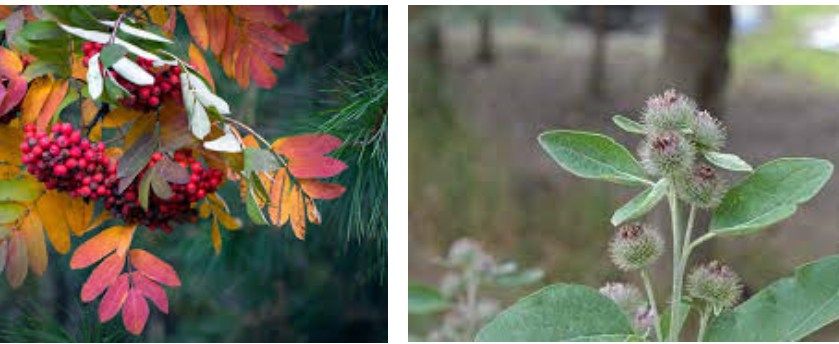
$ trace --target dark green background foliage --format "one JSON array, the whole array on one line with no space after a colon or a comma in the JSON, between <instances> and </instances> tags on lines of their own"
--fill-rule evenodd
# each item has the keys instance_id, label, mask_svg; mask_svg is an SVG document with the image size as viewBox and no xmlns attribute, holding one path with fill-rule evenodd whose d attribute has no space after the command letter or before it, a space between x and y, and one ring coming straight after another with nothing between
<instances>
[{"instance_id":1,"label":"dark green background foliage","mask_svg":"<svg viewBox=\"0 0 839 344\"><path fill-rule=\"evenodd\" d=\"M252 125L268 138L321 130L334 133L348 142L334 154L349 164L349 169L334 180L348 187L342 199L320 203L323 226L309 225L306 242L295 239L287 227L281 230L249 224L235 184L227 184L219 191L246 225L238 232L223 231L223 252L216 257L210 244L210 224L206 221L178 226L172 234L139 230L133 246L145 248L172 264L181 276L183 287L168 290L171 314L165 316L153 308L146 329L140 338L126 334L118 317L106 324L98 324L95 311L99 301L83 305L78 297L89 270L69 270L69 256L60 256L50 249L50 267L43 278L29 278L19 290L11 290L5 282L0 284L0 341L340 341L385 341L387 333L386 248L387 229L386 190L387 9L383 6L319 6L300 8L294 17L310 34L310 42L292 48L276 87L270 90L240 89L223 75L214 59L207 57L221 95L229 101L236 117ZM188 34L182 17L178 21L177 42L185 42ZM75 107L69 107L62 116L71 118ZM83 241L75 239L74 247Z\"/></svg>"}]
</instances>

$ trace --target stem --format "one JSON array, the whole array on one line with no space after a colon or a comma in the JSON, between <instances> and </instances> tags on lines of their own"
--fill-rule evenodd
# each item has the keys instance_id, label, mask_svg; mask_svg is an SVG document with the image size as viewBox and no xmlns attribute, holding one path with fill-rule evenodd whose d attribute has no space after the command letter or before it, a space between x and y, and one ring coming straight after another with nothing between
<instances>
[{"instance_id":1,"label":"stem","mask_svg":"<svg viewBox=\"0 0 839 344\"><path fill-rule=\"evenodd\" d=\"M647 272L644 268L640 272L645 288L651 309L653 310L658 317L659 312L657 307L656 302L653 291L651 281ZM663 336L660 325L660 320L659 322L657 318L654 322L654 326L656 334L656 340L660 342L663 338Z\"/></svg>"},{"instance_id":2,"label":"stem","mask_svg":"<svg viewBox=\"0 0 839 344\"><path fill-rule=\"evenodd\" d=\"M669 186L668 199L671 215L671 222L673 241L673 277L671 299L671 307L669 332L667 337L668 341L676 341L680 330L679 326L676 326L677 314L681 307L676 307L681 303L682 283L682 277L678 270L681 265L681 250L682 242L680 237L681 233L679 225L679 220L680 216L678 200L676 196L676 191L672 184Z\"/></svg>"},{"instance_id":3,"label":"stem","mask_svg":"<svg viewBox=\"0 0 839 344\"><path fill-rule=\"evenodd\" d=\"M229 117L224 117L223 116L224 120L236 125L252 134L256 138L268 147L270 148L271 146L270 142L268 141L258 133L254 130L245 124ZM282 167L287 165L284 159L271 149L269 150L273 155L275 159L279 162Z\"/></svg>"},{"instance_id":4,"label":"stem","mask_svg":"<svg viewBox=\"0 0 839 344\"><path fill-rule=\"evenodd\" d=\"M121 13L114 23L114 26L109 39L108 44L113 44L115 40L120 26L127 15L128 15L129 11L128 11Z\"/></svg>"},{"instance_id":5,"label":"stem","mask_svg":"<svg viewBox=\"0 0 839 344\"><path fill-rule=\"evenodd\" d=\"M703 310L701 316L700 321L700 325L697 336L697 341L700 342L704 340L704 336L707 328L707 324L709 320L711 311Z\"/></svg>"}]
</instances>

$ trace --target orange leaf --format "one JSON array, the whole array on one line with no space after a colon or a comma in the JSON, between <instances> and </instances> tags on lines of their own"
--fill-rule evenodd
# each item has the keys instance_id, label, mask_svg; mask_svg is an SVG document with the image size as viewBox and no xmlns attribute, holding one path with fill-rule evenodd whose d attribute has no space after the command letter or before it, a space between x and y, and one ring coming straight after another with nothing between
<instances>
[{"instance_id":1,"label":"orange leaf","mask_svg":"<svg viewBox=\"0 0 839 344\"><path fill-rule=\"evenodd\" d=\"M71 77L80 80L86 80L87 72L87 67L83 63L83 57L74 55L70 58L72 59L71 64Z\"/></svg>"},{"instance_id":2,"label":"orange leaf","mask_svg":"<svg viewBox=\"0 0 839 344\"><path fill-rule=\"evenodd\" d=\"M326 178L334 176L340 173L347 168L347 165L341 161L330 157L320 156L311 156L307 157L300 157L289 159L288 168L291 174L299 178Z\"/></svg>"},{"instance_id":3,"label":"orange leaf","mask_svg":"<svg viewBox=\"0 0 839 344\"><path fill-rule=\"evenodd\" d=\"M122 316L124 325L127 331L135 335L139 335L143 330L149 315L149 309L146 301L139 290L132 288L128 292L122 311Z\"/></svg>"},{"instance_id":4,"label":"orange leaf","mask_svg":"<svg viewBox=\"0 0 839 344\"><path fill-rule=\"evenodd\" d=\"M295 236L301 240L305 239L306 216L307 217L304 201L300 189L296 187L293 187L287 198L283 198L283 207L289 207L291 226Z\"/></svg>"},{"instance_id":5,"label":"orange leaf","mask_svg":"<svg viewBox=\"0 0 839 344\"><path fill-rule=\"evenodd\" d=\"M84 302L90 302L96 298L107 288L112 285L123 270L125 263L125 258L116 254L112 254L103 260L92 272L88 279L82 287L81 294L81 300Z\"/></svg>"},{"instance_id":6,"label":"orange leaf","mask_svg":"<svg viewBox=\"0 0 839 344\"><path fill-rule=\"evenodd\" d=\"M149 278L162 284L174 287L175 286L180 286L181 282L175 270L167 263L148 252L141 249L133 249L129 251L130 264Z\"/></svg>"},{"instance_id":7,"label":"orange leaf","mask_svg":"<svg viewBox=\"0 0 839 344\"><path fill-rule=\"evenodd\" d=\"M255 84L263 88L269 89L277 82L277 78L270 66L259 56L253 53L250 57L250 74Z\"/></svg>"},{"instance_id":8,"label":"orange leaf","mask_svg":"<svg viewBox=\"0 0 839 344\"><path fill-rule=\"evenodd\" d=\"M318 156L322 156L332 151L341 146L342 142L339 138L328 134L301 134L303 135L291 136L277 139L271 146L274 151L291 159L302 157Z\"/></svg>"},{"instance_id":9,"label":"orange leaf","mask_svg":"<svg viewBox=\"0 0 839 344\"><path fill-rule=\"evenodd\" d=\"M168 298L164 290L161 286L149 279L145 275L135 272L131 274L132 283L135 290L139 291L144 296L151 301L162 313L168 314L169 309L168 306Z\"/></svg>"},{"instance_id":10,"label":"orange leaf","mask_svg":"<svg viewBox=\"0 0 839 344\"><path fill-rule=\"evenodd\" d=\"M210 48L213 53L217 55L220 54L224 47L227 34L227 20L230 14L229 13L225 6L214 6L206 6L207 16L207 25L214 32L210 37Z\"/></svg>"},{"instance_id":11,"label":"orange leaf","mask_svg":"<svg viewBox=\"0 0 839 344\"><path fill-rule=\"evenodd\" d=\"M27 250L25 240L21 234L14 230L8 240L9 240L6 259L6 279L12 288L17 288L22 284L26 277L28 269L28 263Z\"/></svg>"},{"instance_id":12,"label":"orange leaf","mask_svg":"<svg viewBox=\"0 0 839 344\"><path fill-rule=\"evenodd\" d=\"M129 286L129 281L127 272L119 275L113 284L108 288L100 302L98 310L99 321L103 323L113 318L121 309L127 297Z\"/></svg>"},{"instance_id":13,"label":"orange leaf","mask_svg":"<svg viewBox=\"0 0 839 344\"><path fill-rule=\"evenodd\" d=\"M67 93L69 84L67 80L58 80L53 83L53 86L49 96L43 105L37 119L36 127L42 130L45 130L54 116L57 115L57 110Z\"/></svg>"},{"instance_id":14,"label":"orange leaf","mask_svg":"<svg viewBox=\"0 0 839 344\"><path fill-rule=\"evenodd\" d=\"M11 50L4 48L0 47L0 74L8 78L16 77L20 75L23 70L23 64L17 53Z\"/></svg>"},{"instance_id":15,"label":"orange leaf","mask_svg":"<svg viewBox=\"0 0 839 344\"><path fill-rule=\"evenodd\" d=\"M305 197L306 209L308 221L320 225L321 223L321 216L314 202L311 198Z\"/></svg>"},{"instance_id":16,"label":"orange leaf","mask_svg":"<svg viewBox=\"0 0 839 344\"><path fill-rule=\"evenodd\" d=\"M189 31L195 41L202 49L206 50L209 46L209 39L210 41L205 13L204 6L185 5L180 7L181 11L185 17Z\"/></svg>"},{"instance_id":17,"label":"orange leaf","mask_svg":"<svg viewBox=\"0 0 839 344\"><path fill-rule=\"evenodd\" d=\"M114 226L104 230L78 247L71 258L69 266L73 269L79 269L84 268L98 261L115 250L118 250L117 255L124 257L134 232L136 225L128 226Z\"/></svg>"},{"instance_id":18,"label":"orange leaf","mask_svg":"<svg viewBox=\"0 0 839 344\"><path fill-rule=\"evenodd\" d=\"M269 192L269 198L270 196L268 211L269 217L272 223L278 227L283 225L288 219L288 212L283 210L284 206L283 202L283 198L286 191L290 186L290 182L285 169L278 169L274 177L274 181L271 185Z\"/></svg>"},{"instance_id":19,"label":"orange leaf","mask_svg":"<svg viewBox=\"0 0 839 344\"><path fill-rule=\"evenodd\" d=\"M127 124L140 118L145 114L140 111L124 107L118 107L107 114L103 117L102 124L104 128L112 128L121 127ZM90 119L86 119L86 124L92 119L92 115Z\"/></svg>"},{"instance_id":20,"label":"orange leaf","mask_svg":"<svg viewBox=\"0 0 839 344\"><path fill-rule=\"evenodd\" d=\"M66 194L60 193L54 190L49 190L40 197L35 205L35 210L38 214L49 240L56 251L62 254L66 254L69 250L70 246L70 237L69 226L66 220L65 214Z\"/></svg>"},{"instance_id":21,"label":"orange leaf","mask_svg":"<svg viewBox=\"0 0 839 344\"><path fill-rule=\"evenodd\" d=\"M20 233L25 241L29 264L29 266L33 273L40 276L44 273L47 267L48 257L46 249L44 233L42 224L36 213L31 212L21 220L20 229Z\"/></svg>"},{"instance_id":22,"label":"orange leaf","mask_svg":"<svg viewBox=\"0 0 839 344\"><path fill-rule=\"evenodd\" d=\"M313 179L298 179L301 187L306 194L315 199L321 199L328 200L338 198L345 192L346 188L340 184L323 182Z\"/></svg>"},{"instance_id":23,"label":"orange leaf","mask_svg":"<svg viewBox=\"0 0 839 344\"><path fill-rule=\"evenodd\" d=\"M21 106L21 119L23 124L35 123L38 119L46 101L47 101L51 94L54 83L51 76L42 76L32 81Z\"/></svg>"},{"instance_id":24,"label":"orange leaf","mask_svg":"<svg viewBox=\"0 0 839 344\"><path fill-rule=\"evenodd\" d=\"M212 90L215 90L215 87L212 75L201 51L194 44L190 44L189 49L189 62L201 75L209 84Z\"/></svg>"},{"instance_id":25,"label":"orange leaf","mask_svg":"<svg viewBox=\"0 0 839 344\"><path fill-rule=\"evenodd\" d=\"M258 142L255 137L251 134L246 135L248 136L243 137L242 142L243 146L247 148L259 148L259 146Z\"/></svg>"}]
</instances>

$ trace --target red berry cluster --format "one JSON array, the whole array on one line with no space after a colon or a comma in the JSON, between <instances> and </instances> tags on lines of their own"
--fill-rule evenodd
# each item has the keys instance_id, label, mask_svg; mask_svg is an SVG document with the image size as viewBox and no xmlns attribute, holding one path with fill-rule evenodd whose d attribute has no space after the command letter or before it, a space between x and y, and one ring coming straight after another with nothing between
<instances>
[{"instance_id":1,"label":"red berry cluster","mask_svg":"<svg viewBox=\"0 0 839 344\"><path fill-rule=\"evenodd\" d=\"M105 153L105 147L102 142L94 143L82 137L80 130L76 130L68 123L57 123L52 128L51 133L36 130L35 125L29 124L24 127L24 139L20 146L23 164L27 167L27 171L44 184L46 188L69 192L73 197L82 197L88 199L97 199L111 194L112 185L116 179L116 165Z\"/></svg>"},{"instance_id":2,"label":"red berry cluster","mask_svg":"<svg viewBox=\"0 0 839 344\"><path fill-rule=\"evenodd\" d=\"M123 218L127 223L136 222L153 229L159 228L168 233L172 230L170 221L182 222L195 220L196 212L192 207L192 203L202 199L207 195L216 191L222 180L222 172L218 170L204 167L201 163L194 159L188 151L177 151L174 155L174 161L186 169L190 175L188 182L183 184L169 183L173 195L168 199L162 199L150 191L148 209L144 210L141 206L139 200L139 184L146 172L163 158L162 152L155 152L147 165L130 186L120 195L113 194L105 199L105 207L111 211L114 215Z\"/></svg>"},{"instance_id":3,"label":"red berry cluster","mask_svg":"<svg viewBox=\"0 0 839 344\"><path fill-rule=\"evenodd\" d=\"M178 100L181 99L181 95L180 78L181 70L180 66L170 66L154 67L152 61L141 57L137 57L136 61L139 66L154 76L154 83L151 85L140 86L134 84L122 77L119 73L109 72L119 84L129 91L130 95L121 101L124 106L144 111L148 111L158 108L167 97ZM86 42L81 46L85 56L83 62L87 67L90 57L101 51L103 44L92 42Z\"/></svg>"}]
</instances>

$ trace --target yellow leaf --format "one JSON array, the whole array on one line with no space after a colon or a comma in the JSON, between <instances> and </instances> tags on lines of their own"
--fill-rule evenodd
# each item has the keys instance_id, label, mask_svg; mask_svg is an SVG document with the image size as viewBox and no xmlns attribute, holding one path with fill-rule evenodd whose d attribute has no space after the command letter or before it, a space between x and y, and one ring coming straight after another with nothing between
<instances>
[{"instance_id":1,"label":"yellow leaf","mask_svg":"<svg viewBox=\"0 0 839 344\"><path fill-rule=\"evenodd\" d=\"M289 183L287 174L286 174L285 169L279 169L275 175L273 183L270 185L269 194L270 198L269 202L268 211L269 217L273 225L279 227L283 225L288 219L288 212L284 209L283 198L287 188L286 184Z\"/></svg>"},{"instance_id":2,"label":"yellow leaf","mask_svg":"<svg viewBox=\"0 0 839 344\"><path fill-rule=\"evenodd\" d=\"M132 225L118 226L120 233L120 239L117 246L116 254L117 254L123 257L125 256L130 246L135 231L137 226L136 224Z\"/></svg>"},{"instance_id":3,"label":"yellow leaf","mask_svg":"<svg viewBox=\"0 0 839 344\"><path fill-rule=\"evenodd\" d=\"M86 202L80 198L67 198L66 203L65 214L68 225L73 234L77 236L81 236L88 230L93 217L94 207L94 202Z\"/></svg>"},{"instance_id":4,"label":"yellow leaf","mask_svg":"<svg viewBox=\"0 0 839 344\"><path fill-rule=\"evenodd\" d=\"M153 131L155 127L157 116L149 114L150 115L142 116L135 121L127 133L124 139L124 148L127 150L140 138L147 133Z\"/></svg>"},{"instance_id":5,"label":"yellow leaf","mask_svg":"<svg viewBox=\"0 0 839 344\"><path fill-rule=\"evenodd\" d=\"M294 186L289 194L288 198L283 198L283 208L288 208L290 212L290 220L292 229L296 237L301 240L305 240L306 226L306 213L305 204L303 200L302 193L299 187Z\"/></svg>"},{"instance_id":6,"label":"yellow leaf","mask_svg":"<svg viewBox=\"0 0 839 344\"><path fill-rule=\"evenodd\" d=\"M220 231L218 226L218 222L214 220L213 222L212 220L211 233L211 238L213 247L216 255L220 254L222 242L221 241L221 236Z\"/></svg>"},{"instance_id":7,"label":"yellow leaf","mask_svg":"<svg viewBox=\"0 0 839 344\"><path fill-rule=\"evenodd\" d=\"M0 151L0 162L3 162L14 165L21 165L21 153L20 155L19 145L22 140L22 134L19 128L8 125L0 125Z\"/></svg>"},{"instance_id":8,"label":"yellow leaf","mask_svg":"<svg viewBox=\"0 0 839 344\"><path fill-rule=\"evenodd\" d=\"M43 275L47 267L48 257L46 249L44 233L42 224L36 213L30 212L21 222L20 227L20 231L26 244L29 266L32 272L39 276Z\"/></svg>"},{"instance_id":9,"label":"yellow leaf","mask_svg":"<svg viewBox=\"0 0 839 344\"><path fill-rule=\"evenodd\" d=\"M321 223L321 216L312 198L304 196L306 206L306 210L308 221L315 224L320 225Z\"/></svg>"},{"instance_id":10,"label":"yellow leaf","mask_svg":"<svg viewBox=\"0 0 839 344\"><path fill-rule=\"evenodd\" d=\"M37 212L46 232L47 236L55 250L60 253L65 254L69 251L70 245L70 231L69 226L65 217L65 196L52 189L40 197L35 206L35 211Z\"/></svg>"},{"instance_id":11,"label":"yellow leaf","mask_svg":"<svg viewBox=\"0 0 839 344\"><path fill-rule=\"evenodd\" d=\"M71 72L71 77L77 79L82 80L86 80L87 72L87 67L84 66L83 61L83 57L79 55L73 55L72 59Z\"/></svg>"},{"instance_id":12,"label":"yellow leaf","mask_svg":"<svg viewBox=\"0 0 839 344\"><path fill-rule=\"evenodd\" d=\"M217 207L213 207L213 212L217 219L226 229L231 230L236 230L241 228L242 224L240 220L234 217L229 213L223 209Z\"/></svg>"},{"instance_id":13,"label":"yellow leaf","mask_svg":"<svg viewBox=\"0 0 839 344\"><path fill-rule=\"evenodd\" d=\"M19 166L3 163L5 162L0 162L0 179L10 179L16 176L20 173L20 169Z\"/></svg>"},{"instance_id":14,"label":"yellow leaf","mask_svg":"<svg viewBox=\"0 0 839 344\"><path fill-rule=\"evenodd\" d=\"M82 119L85 126L89 126L95 118L96 114L98 113L98 109L93 101L89 99L84 99L81 106L82 110ZM102 122L99 122L91 129L89 137L92 141L100 141L102 137Z\"/></svg>"},{"instance_id":15,"label":"yellow leaf","mask_svg":"<svg viewBox=\"0 0 839 344\"><path fill-rule=\"evenodd\" d=\"M102 120L102 124L104 128L112 128L121 127L128 123L136 120L141 117L144 113L137 110L130 109L125 107L119 107L106 114ZM84 120L88 123L93 117Z\"/></svg>"},{"instance_id":16,"label":"yellow leaf","mask_svg":"<svg viewBox=\"0 0 839 344\"><path fill-rule=\"evenodd\" d=\"M37 78L31 82L26 95L21 105L21 119L24 124L34 123L38 118L42 108L50 95L53 87L53 81L51 76L44 76Z\"/></svg>"},{"instance_id":17,"label":"yellow leaf","mask_svg":"<svg viewBox=\"0 0 839 344\"><path fill-rule=\"evenodd\" d=\"M210 216L211 212L211 206L209 202L210 201L204 201L199 207L199 216L202 218L206 218Z\"/></svg>"}]
</instances>

